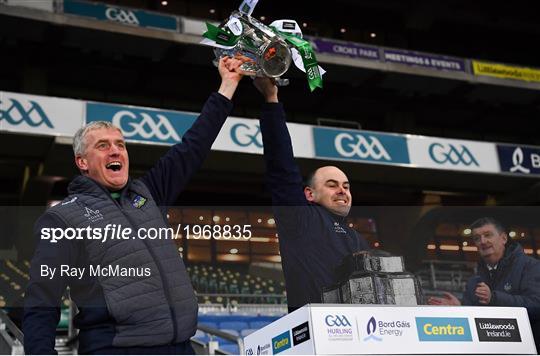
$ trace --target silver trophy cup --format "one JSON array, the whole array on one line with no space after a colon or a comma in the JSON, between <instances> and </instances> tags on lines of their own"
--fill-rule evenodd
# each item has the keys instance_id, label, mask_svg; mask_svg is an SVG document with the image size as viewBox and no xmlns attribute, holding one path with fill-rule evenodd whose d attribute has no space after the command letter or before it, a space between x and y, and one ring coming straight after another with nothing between
<instances>
[{"instance_id":1,"label":"silver trophy cup","mask_svg":"<svg viewBox=\"0 0 540 356\"><path fill-rule=\"evenodd\" d=\"M248 75L255 76L263 76L273 78L278 78L288 70L292 61L292 56L291 51L287 43L270 28L257 20L238 11L233 12L227 25L233 32L240 33L240 38L233 48L215 48L215 54L217 59L223 56L245 56L252 60L241 65L240 69Z\"/></svg>"}]
</instances>

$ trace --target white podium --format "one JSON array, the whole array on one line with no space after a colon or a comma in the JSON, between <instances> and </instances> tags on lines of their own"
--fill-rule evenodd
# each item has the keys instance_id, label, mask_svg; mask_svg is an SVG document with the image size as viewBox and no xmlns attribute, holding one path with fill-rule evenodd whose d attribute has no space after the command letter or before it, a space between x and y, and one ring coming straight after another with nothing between
<instances>
[{"instance_id":1,"label":"white podium","mask_svg":"<svg viewBox=\"0 0 540 356\"><path fill-rule=\"evenodd\" d=\"M494 354L536 354L536 349L526 309L505 307L450 307L428 306L406 307L379 305L309 304L287 315L246 337L244 341L246 355L296 354Z\"/></svg>"}]
</instances>

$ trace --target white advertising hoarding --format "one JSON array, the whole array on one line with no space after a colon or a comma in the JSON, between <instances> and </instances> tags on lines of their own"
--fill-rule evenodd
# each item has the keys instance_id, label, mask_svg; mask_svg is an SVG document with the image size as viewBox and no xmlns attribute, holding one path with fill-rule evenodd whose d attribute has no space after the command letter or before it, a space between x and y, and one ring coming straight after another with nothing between
<instances>
[{"instance_id":1,"label":"white advertising hoarding","mask_svg":"<svg viewBox=\"0 0 540 356\"><path fill-rule=\"evenodd\" d=\"M54 11L54 7L53 0L5 0L5 4L12 6L18 6L30 8L52 12Z\"/></svg>"},{"instance_id":2,"label":"white advertising hoarding","mask_svg":"<svg viewBox=\"0 0 540 356\"><path fill-rule=\"evenodd\" d=\"M0 92L0 131L6 131L57 136L73 136L79 128L83 125L84 119L84 102L76 100L21 94L6 92Z\"/></svg>"},{"instance_id":3,"label":"white advertising hoarding","mask_svg":"<svg viewBox=\"0 0 540 356\"><path fill-rule=\"evenodd\" d=\"M259 120L253 119L246 119L234 117L229 117L224 124L212 147L213 150L248 153L255 154L263 154L263 143ZM310 158L314 158L313 141L311 130L311 126L298 124L293 124L287 123L291 138L295 157Z\"/></svg>"},{"instance_id":4,"label":"white advertising hoarding","mask_svg":"<svg viewBox=\"0 0 540 356\"><path fill-rule=\"evenodd\" d=\"M500 170L495 143L487 143L474 141L458 140L408 135L407 142L411 164L420 168L430 168L451 170L472 171L494 173L500 172Z\"/></svg>"}]
</instances>

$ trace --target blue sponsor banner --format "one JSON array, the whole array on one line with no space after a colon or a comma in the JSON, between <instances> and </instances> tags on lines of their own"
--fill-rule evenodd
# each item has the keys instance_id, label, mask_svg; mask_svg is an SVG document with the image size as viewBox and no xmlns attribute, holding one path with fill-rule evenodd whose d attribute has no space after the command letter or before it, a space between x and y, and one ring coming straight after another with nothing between
<instances>
[{"instance_id":1,"label":"blue sponsor banner","mask_svg":"<svg viewBox=\"0 0 540 356\"><path fill-rule=\"evenodd\" d=\"M109 21L140 27L177 31L177 22L176 17L172 16L153 13L141 10L137 10L111 5L74 0L64 0L63 5L64 9L64 13L93 18L98 20Z\"/></svg>"},{"instance_id":2,"label":"blue sponsor banner","mask_svg":"<svg viewBox=\"0 0 540 356\"><path fill-rule=\"evenodd\" d=\"M472 338L468 318L429 317L416 317L416 322L419 341L472 341Z\"/></svg>"},{"instance_id":3,"label":"blue sponsor banner","mask_svg":"<svg viewBox=\"0 0 540 356\"><path fill-rule=\"evenodd\" d=\"M273 353L274 355L284 351L290 348L291 348L291 340L290 333L291 332L287 331L277 336L272 338L272 347Z\"/></svg>"},{"instance_id":4,"label":"blue sponsor banner","mask_svg":"<svg viewBox=\"0 0 540 356\"><path fill-rule=\"evenodd\" d=\"M540 148L511 145L497 145L497 149L501 170L503 172L522 174L533 174L535 175L540 174Z\"/></svg>"},{"instance_id":5,"label":"blue sponsor banner","mask_svg":"<svg viewBox=\"0 0 540 356\"><path fill-rule=\"evenodd\" d=\"M392 49L384 49L384 61L389 62L403 64L413 66L417 66L439 70L463 72L466 72L465 60L463 59L449 57L431 54L420 53L402 50Z\"/></svg>"},{"instance_id":6,"label":"blue sponsor banner","mask_svg":"<svg viewBox=\"0 0 540 356\"><path fill-rule=\"evenodd\" d=\"M377 48L349 42L342 42L310 37L309 40L317 53L325 53L363 59L380 60L379 49Z\"/></svg>"},{"instance_id":7,"label":"blue sponsor banner","mask_svg":"<svg viewBox=\"0 0 540 356\"><path fill-rule=\"evenodd\" d=\"M118 105L95 103L87 103L86 112L86 122L99 121L108 121L121 128L123 134L126 139L133 140L156 143L172 144L180 142L181 138L197 118L196 114L185 113L172 111L165 111Z\"/></svg>"},{"instance_id":8,"label":"blue sponsor banner","mask_svg":"<svg viewBox=\"0 0 540 356\"><path fill-rule=\"evenodd\" d=\"M315 156L319 158L344 159L356 161L363 161L400 164L410 164L406 138L398 135L391 135L355 130L345 130L326 128L314 127L313 132L314 138Z\"/></svg>"}]
</instances>

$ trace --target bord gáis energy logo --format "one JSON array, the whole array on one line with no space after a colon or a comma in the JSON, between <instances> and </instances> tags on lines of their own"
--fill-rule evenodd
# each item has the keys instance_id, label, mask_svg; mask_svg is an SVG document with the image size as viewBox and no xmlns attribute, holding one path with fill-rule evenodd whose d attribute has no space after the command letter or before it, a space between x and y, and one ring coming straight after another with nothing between
<instances>
[{"instance_id":1,"label":"bord g\u00e1is energy logo","mask_svg":"<svg viewBox=\"0 0 540 356\"><path fill-rule=\"evenodd\" d=\"M372 316L367 323L366 327L367 335L363 340L366 341L382 341L384 337L401 337L404 335L405 331L411 328L411 322L404 320L386 320L376 319Z\"/></svg>"},{"instance_id":2,"label":"bord g\u00e1is energy logo","mask_svg":"<svg viewBox=\"0 0 540 356\"><path fill-rule=\"evenodd\" d=\"M367 332L368 336L364 338L364 341L370 341L368 340L377 341L382 341L382 338L379 337L375 335L377 327L376 321L374 317L371 317L368 322L367 325Z\"/></svg>"},{"instance_id":3,"label":"bord g\u00e1is energy logo","mask_svg":"<svg viewBox=\"0 0 540 356\"><path fill-rule=\"evenodd\" d=\"M434 342L441 341L471 342L472 338L468 318L429 317L416 317L416 322L419 341L425 342L434 341Z\"/></svg>"}]
</instances>

